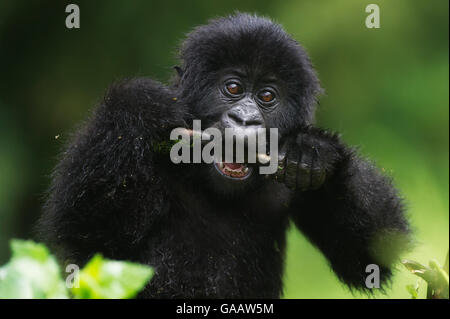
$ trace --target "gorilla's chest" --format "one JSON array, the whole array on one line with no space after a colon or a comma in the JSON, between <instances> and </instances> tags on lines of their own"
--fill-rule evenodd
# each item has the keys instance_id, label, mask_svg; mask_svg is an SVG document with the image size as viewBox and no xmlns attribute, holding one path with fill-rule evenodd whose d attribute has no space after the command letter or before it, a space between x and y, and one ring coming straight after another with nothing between
<instances>
[{"instance_id":1,"label":"gorilla's chest","mask_svg":"<svg viewBox=\"0 0 450 319\"><path fill-rule=\"evenodd\" d=\"M284 205L273 202L254 201L252 206L229 203L225 206L217 205L211 202L198 203L193 197L191 202L172 206L167 218L158 226L159 230L151 239L151 263L156 267L157 273L152 282L151 295L158 297L277 297L281 288L281 277L287 221L287 216Z\"/></svg>"}]
</instances>

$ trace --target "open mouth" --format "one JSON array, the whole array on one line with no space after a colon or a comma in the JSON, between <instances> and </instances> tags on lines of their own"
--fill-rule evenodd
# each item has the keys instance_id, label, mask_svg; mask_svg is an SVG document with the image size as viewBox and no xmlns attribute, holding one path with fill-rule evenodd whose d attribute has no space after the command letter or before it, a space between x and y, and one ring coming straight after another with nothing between
<instances>
[{"instance_id":1,"label":"open mouth","mask_svg":"<svg viewBox=\"0 0 450 319\"><path fill-rule=\"evenodd\" d=\"M253 169L252 167L248 167L246 164L242 163L231 163L219 162L215 162L214 165L217 170L224 176L228 178L235 179L245 179L250 176Z\"/></svg>"}]
</instances>

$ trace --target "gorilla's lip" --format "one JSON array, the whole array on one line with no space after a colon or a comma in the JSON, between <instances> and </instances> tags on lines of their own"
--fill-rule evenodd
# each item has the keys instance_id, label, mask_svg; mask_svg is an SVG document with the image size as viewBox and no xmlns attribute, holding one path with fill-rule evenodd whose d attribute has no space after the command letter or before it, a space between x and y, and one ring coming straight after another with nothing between
<instances>
[{"instance_id":1,"label":"gorilla's lip","mask_svg":"<svg viewBox=\"0 0 450 319\"><path fill-rule=\"evenodd\" d=\"M248 166L244 163L232 163L218 162L214 162L214 166L219 173L223 176L230 179L237 180L243 180L247 178L251 175L253 168Z\"/></svg>"}]
</instances>

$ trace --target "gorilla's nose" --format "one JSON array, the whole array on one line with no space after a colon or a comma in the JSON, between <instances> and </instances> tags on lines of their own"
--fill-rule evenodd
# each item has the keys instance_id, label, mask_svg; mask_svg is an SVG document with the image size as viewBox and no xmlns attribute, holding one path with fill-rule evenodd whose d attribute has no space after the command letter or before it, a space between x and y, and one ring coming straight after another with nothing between
<instances>
[{"instance_id":1,"label":"gorilla's nose","mask_svg":"<svg viewBox=\"0 0 450 319\"><path fill-rule=\"evenodd\" d=\"M225 127L236 128L240 127L241 128L248 128L255 129L264 127L264 120L259 110L255 107L235 107L230 110L224 114L222 121Z\"/></svg>"}]
</instances>

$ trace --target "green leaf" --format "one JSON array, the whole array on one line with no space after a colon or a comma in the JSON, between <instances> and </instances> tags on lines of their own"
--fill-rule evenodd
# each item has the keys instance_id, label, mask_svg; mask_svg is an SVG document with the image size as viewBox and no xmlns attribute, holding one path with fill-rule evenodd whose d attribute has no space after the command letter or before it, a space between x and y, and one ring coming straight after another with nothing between
<instances>
[{"instance_id":1,"label":"green leaf","mask_svg":"<svg viewBox=\"0 0 450 319\"><path fill-rule=\"evenodd\" d=\"M448 274L440 265L436 260L430 260L429 264L434 273L433 277L434 281L429 283L431 288L433 291L433 296L436 298L445 299L449 299L449 278Z\"/></svg>"},{"instance_id":2,"label":"green leaf","mask_svg":"<svg viewBox=\"0 0 450 319\"><path fill-rule=\"evenodd\" d=\"M410 260L403 260L402 262L405 267L412 273L418 276L427 282L428 285L427 298L449 298L449 278L448 274L439 264L436 260L431 260L429 263L429 267L424 266L418 262ZM411 289L407 286L408 292L409 290L411 294Z\"/></svg>"},{"instance_id":3,"label":"green leaf","mask_svg":"<svg viewBox=\"0 0 450 319\"><path fill-rule=\"evenodd\" d=\"M68 298L64 283L61 277L59 267L54 257L49 252L45 245L36 243L32 241L12 240L10 245L12 252L12 256L10 260L7 264L0 268L0 298Z\"/></svg>"},{"instance_id":4,"label":"green leaf","mask_svg":"<svg viewBox=\"0 0 450 319\"><path fill-rule=\"evenodd\" d=\"M401 261L403 262L402 263L411 273L415 273L416 271L423 272L427 270L428 268L420 263L416 261L405 259Z\"/></svg>"},{"instance_id":5,"label":"green leaf","mask_svg":"<svg viewBox=\"0 0 450 319\"><path fill-rule=\"evenodd\" d=\"M74 287L71 290L75 298L84 299L113 299L132 298L143 288L153 275L153 271L151 267L134 263L115 261L105 259L97 253L80 272L79 277L79 288Z\"/></svg>"},{"instance_id":6,"label":"green leaf","mask_svg":"<svg viewBox=\"0 0 450 319\"><path fill-rule=\"evenodd\" d=\"M419 282L418 281L415 285L411 284L407 285L406 287L408 291L411 295L412 299L417 299L418 297Z\"/></svg>"}]
</instances>

